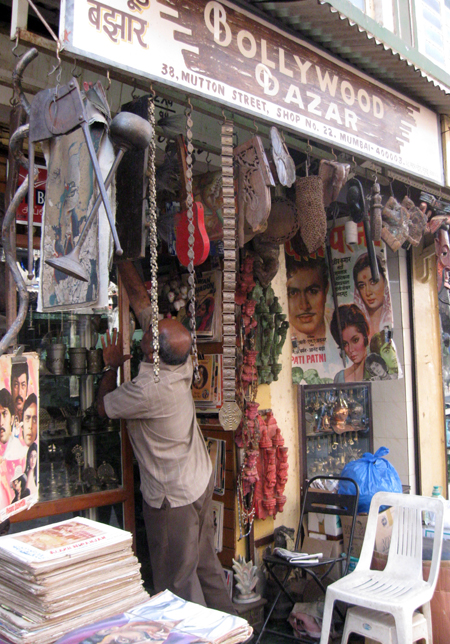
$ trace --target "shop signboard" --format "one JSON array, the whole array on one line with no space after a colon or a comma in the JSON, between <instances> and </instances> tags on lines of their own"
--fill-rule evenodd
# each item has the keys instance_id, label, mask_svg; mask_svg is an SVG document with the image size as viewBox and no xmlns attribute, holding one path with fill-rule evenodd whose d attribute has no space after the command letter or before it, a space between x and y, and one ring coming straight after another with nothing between
<instances>
[{"instance_id":1,"label":"shop signboard","mask_svg":"<svg viewBox=\"0 0 450 644\"><path fill-rule=\"evenodd\" d=\"M443 168L438 115L388 88L324 52L225 0L129 0L82 0L62 0L60 35L64 48L78 57L128 71L132 75L158 81L194 95L199 95L314 140L321 140L329 145L443 185Z\"/></svg>"}]
</instances>

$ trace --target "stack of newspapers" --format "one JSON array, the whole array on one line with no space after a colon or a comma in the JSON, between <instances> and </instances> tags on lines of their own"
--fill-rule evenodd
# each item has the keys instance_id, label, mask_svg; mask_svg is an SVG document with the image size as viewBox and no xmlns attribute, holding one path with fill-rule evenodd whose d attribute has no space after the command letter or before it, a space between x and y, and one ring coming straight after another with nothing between
<instances>
[{"instance_id":1,"label":"stack of newspapers","mask_svg":"<svg viewBox=\"0 0 450 644\"><path fill-rule=\"evenodd\" d=\"M130 533L89 519L79 517L0 538L0 642L11 642L15 644L51 644L66 633L88 623L104 619L128 610L149 599L149 595L143 590L139 564L132 551L132 538Z\"/></svg>"}]
</instances>

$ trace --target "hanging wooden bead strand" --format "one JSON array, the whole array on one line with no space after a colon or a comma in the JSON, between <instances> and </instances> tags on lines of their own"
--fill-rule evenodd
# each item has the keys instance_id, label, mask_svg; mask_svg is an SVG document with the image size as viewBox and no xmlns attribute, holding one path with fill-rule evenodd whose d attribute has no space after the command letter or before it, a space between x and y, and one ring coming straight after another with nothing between
<instances>
[{"instance_id":1,"label":"hanging wooden bead strand","mask_svg":"<svg viewBox=\"0 0 450 644\"><path fill-rule=\"evenodd\" d=\"M242 412L236 401L236 338L235 301L236 279L236 218L234 188L233 155L233 138L234 126L232 121L225 119L222 128L222 176L223 210L224 275L223 288L223 365L224 401L219 413L219 421L224 429L230 431L237 429L242 417Z\"/></svg>"},{"instance_id":2,"label":"hanging wooden bead strand","mask_svg":"<svg viewBox=\"0 0 450 644\"><path fill-rule=\"evenodd\" d=\"M195 232L193 209L192 179L193 175L192 168L192 156L194 149L192 142L192 129L193 125L192 116L192 106L189 98L188 100L188 106L185 111L186 121L186 183L187 205L188 231L188 251L187 253L189 261L187 268L189 273L188 280L189 290L188 294L189 304L188 309L192 340L192 345L194 376L195 380L199 380L197 342L195 308L196 310L195 293L195 284L196 284L194 264L195 252L194 254Z\"/></svg>"},{"instance_id":3,"label":"hanging wooden bead strand","mask_svg":"<svg viewBox=\"0 0 450 644\"><path fill-rule=\"evenodd\" d=\"M157 256L157 215L156 192L156 166L155 162L156 152L156 138L154 134L149 145L147 166L148 188L148 209L147 213L148 235L148 240L150 252L151 291L150 295L151 305L151 317L153 352L153 358L154 378L155 382L159 382L159 336L158 323L159 319L158 300L158 286L157 275L158 271ZM152 95L148 100L148 120L152 128L155 133L155 107L154 105L155 93L152 88Z\"/></svg>"}]
</instances>

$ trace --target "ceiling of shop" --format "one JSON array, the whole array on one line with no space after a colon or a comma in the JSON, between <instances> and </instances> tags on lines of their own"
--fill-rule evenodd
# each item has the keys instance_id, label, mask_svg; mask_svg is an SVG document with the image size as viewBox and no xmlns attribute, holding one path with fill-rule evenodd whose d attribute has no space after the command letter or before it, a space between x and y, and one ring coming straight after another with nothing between
<instances>
[{"instance_id":1,"label":"ceiling of shop","mask_svg":"<svg viewBox=\"0 0 450 644\"><path fill-rule=\"evenodd\" d=\"M369 75L382 81L391 87L442 114L450 114L450 88L424 72L402 54L392 48L335 9L325 0L237 0L238 4L256 11L274 23L314 43L330 53L339 57ZM58 29L60 0L34 0L34 3L56 33ZM48 33L31 8L29 12L29 30L48 37ZM8 25L10 12L2 8L11 8L13 0L0 0L0 14L4 25Z\"/></svg>"}]
</instances>

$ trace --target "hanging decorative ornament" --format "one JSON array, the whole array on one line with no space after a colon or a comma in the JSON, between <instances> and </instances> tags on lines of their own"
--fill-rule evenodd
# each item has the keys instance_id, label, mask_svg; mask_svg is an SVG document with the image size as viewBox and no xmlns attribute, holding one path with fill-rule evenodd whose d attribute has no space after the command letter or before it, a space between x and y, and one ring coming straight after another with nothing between
<instances>
[{"instance_id":1,"label":"hanging decorative ornament","mask_svg":"<svg viewBox=\"0 0 450 644\"><path fill-rule=\"evenodd\" d=\"M223 233L224 255L223 302L223 363L224 401L219 413L219 422L226 431L234 431L241 421L242 413L236 401L236 338L235 315L236 265L236 218L234 188L233 157L233 122L225 119L222 128L222 179L223 201Z\"/></svg>"},{"instance_id":2,"label":"hanging decorative ornament","mask_svg":"<svg viewBox=\"0 0 450 644\"><path fill-rule=\"evenodd\" d=\"M153 352L153 356L154 378L155 382L159 382L159 334L158 323L159 319L158 302L158 290L157 273L158 269L157 260L157 216L156 193L156 168L155 164L156 146L156 138L154 135L149 144L147 168L148 184L148 211L147 220L149 233L148 238L150 253L151 291L150 295L151 303L151 317ZM154 103L155 93L152 89L152 95L148 101L148 120L151 126L153 132L155 132L155 116Z\"/></svg>"},{"instance_id":3,"label":"hanging decorative ornament","mask_svg":"<svg viewBox=\"0 0 450 644\"><path fill-rule=\"evenodd\" d=\"M194 376L195 380L199 380L198 363L198 357L195 310L196 308L195 299L195 283L196 285L194 262L195 254L194 250L195 240L194 234L195 232L193 208L192 179L192 156L194 149L192 141L192 129L193 125L192 116L192 105L188 98L188 106L185 111L186 121L186 193L188 228L188 251L187 253L189 261L187 268L189 273L188 280L189 289L188 294L189 304L188 308L192 342Z\"/></svg>"}]
</instances>

